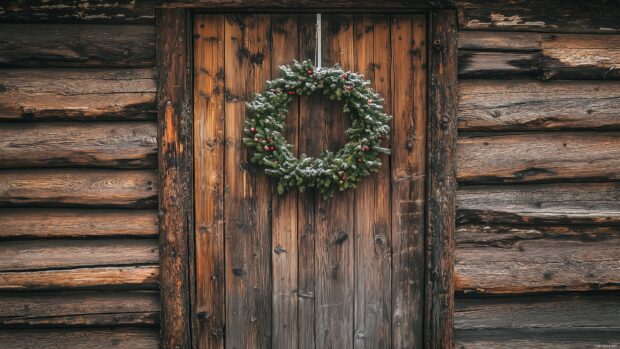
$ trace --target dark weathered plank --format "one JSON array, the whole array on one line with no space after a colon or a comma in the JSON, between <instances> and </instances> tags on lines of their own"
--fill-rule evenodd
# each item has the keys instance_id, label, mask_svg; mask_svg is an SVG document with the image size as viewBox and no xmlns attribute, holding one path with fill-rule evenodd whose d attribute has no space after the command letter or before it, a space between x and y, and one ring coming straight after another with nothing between
<instances>
[{"instance_id":1,"label":"dark weathered plank","mask_svg":"<svg viewBox=\"0 0 620 349\"><path fill-rule=\"evenodd\" d=\"M157 239L118 239L74 240L59 239L57 240L13 241L4 241L0 246L0 271L13 271L54 269L89 266L106 266L140 264L155 264L159 262Z\"/></svg>"},{"instance_id":2,"label":"dark weathered plank","mask_svg":"<svg viewBox=\"0 0 620 349\"><path fill-rule=\"evenodd\" d=\"M159 322L159 293L148 291L103 292L77 291L64 291L66 292L34 293L4 293L0 298L0 308L2 312L0 316L0 325L5 326L108 326L136 325L143 326L156 326Z\"/></svg>"},{"instance_id":3,"label":"dark weathered plank","mask_svg":"<svg viewBox=\"0 0 620 349\"><path fill-rule=\"evenodd\" d=\"M386 286L391 284L390 181L389 156L384 156L381 160L383 164L378 173L366 178L355 191L355 257L354 261L355 275L354 342L355 348L391 348L391 288ZM372 87L385 98L385 111L391 113L392 108L391 87L391 42L390 37L391 25L390 16L368 15L355 15L354 20L354 33L355 71L361 73L372 82Z\"/></svg>"},{"instance_id":4,"label":"dark weathered plank","mask_svg":"<svg viewBox=\"0 0 620 349\"><path fill-rule=\"evenodd\" d=\"M89 210L67 209L0 209L0 238L46 238L81 237L126 236L156 237L158 233L157 211L153 210Z\"/></svg>"},{"instance_id":5,"label":"dark weathered plank","mask_svg":"<svg viewBox=\"0 0 620 349\"><path fill-rule=\"evenodd\" d=\"M557 184L519 185L509 186L470 186L459 189L457 197L458 203L457 220L461 223L471 222L524 223L552 223L567 224L616 223L620 222L620 184L615 183L586 184L582 183Z\"/></svg>"},{"instance_id":6,"label":"dark weathered plank","mask_svg":"<svg viewBox=\"0 0 620 349\"><path fill-rule=\"evenodd\" d=\"M541 72L542 54L539 52L491 52L464 50L460 49L458 53L459 57L458 64L458 74L460 78L492 78L499 79L512 78L535 77L539 76Z\"/></svg>"},{"instance_id":7,"label":"dark weathered plank","mask_svg":"<svg viewBox=\"0 0 620 349\"><path fill-rule=\"evenodd\" d=\"M312 1L306 0L258 0L254 1L242 0L213 0L207 1L185 0L174 0L168 2L163 6L174 7L198 7L206 9L219 9L243 11L248 11L248 12L260 10L267 11L272 10L289 12L293 9L320 10L343 10L343 12L358 11L368 9L375 9L378 7L388 9L400 9L405 10L439 8L454 8L454 0L421 0L413 2L394 0L387 0L380 2L373 0L316 0Z\"/></svg>"},{"instance_id":8,"label":"dark weathered plank","mask_svg":"<svg viewBox=\"0 0 620 349\"><path fill-rule=\"evenodd\" d=\"M353 191L349 190L344 192L338 192L329 200L319 199L316 218L316 286L315 331L317 349L338 347L345 348L353 348L354 318L354 228L354 198ZM324 66L331 66L338 63L346 70L354 69L355 58L353 43L353 19L352 15L327 14L322 17L322 57ZM349 127L348 115L343 113L341 104L331 103L324 106L325 112L319 122L325 123L320 130L323 133L315 133L313 142L319 143L322 149L338 150L346 143L345 130ZM325 103L325 97L319 99L320 103Z\"/></svg>"},{"instance_id":9,"label":"dark weathered plank","mask_svg":"<svg viewBox=\"0 0 620 349\"><path fill-rule=\"evenodd\" d=\"M459 136L457 156L457 177L459 181L473 183L498 183L529 182L549 180L581 180L585 179L606 180L620 179L620 133L596 132L560 132L562 133L484 134L467 134Z\"/></svg>"},{"instance_id":10,"label":"dark weathered plank","mask_svg":"<svg viewBox=\"0 0 620 349\"><path fill-rule=\"evenodd\" d=\"M423 330L424 326L424 252L425 210L427 118L426 101L426 72L424 68L426 61L426 24L425 17L421 15L393 15L391 27L392 67L392 110L394 115L391 140L391 193L392 261L391 273L392 323L392 347L397 348L424 348Z\"/></svg>"},{"instance_id":11,"label":"dark weathered plank","mask_svg":"<svg viewBox=\"0 0 620 349\"><path fill-rule=\"evenodd\" d=\"M225 305L224 234L224 172L223 168L224 154L224 23L224 15L219 14L195 16L194 23L194 146L195 234L196 296L195 318L199 321L196 325L195 346L199 348L224 348Z\"/></svg>"},{"instance_id":12,"label":"dark weathered plank","mask_svg":"<svg viewBox=\"0 0 620 349\"><path fill-rule=\"evenodd\" d=\"M0 167L65 167L69 166L92 167L147 168L155 167L157 160L157 133L156 124L151 122L144 122L118 123L106 122L104 123L5 123L0 129Z\"/></svg>"},{"instance_id":13,"label":"dark weathered plank","mask_svg":"<svg viewBox=\"0 0 620 349\"><path fill-rule=\"evenodd\" d=\"M156 85L152 69L97 70L85 69L77 70L55 69L5 69L0 71L0 120L36 120L71 119L153 119L155 115L155 91Z\"/></svg>"},{"instance_id":14,"label":"dark weathered plank","mask_svg":"<svg viewBox=\"0 0 620 349\"><path fill-rule=\"evenodd\" d=\"M298 341L300 349L315 349L316 340L315 334L316 285L317 281L316 268L317 226L318 204L317 200L321 200L315 190L299 194L297 230L298 244ZM327 113L327 105L319 94L299 99L299 153L304 153L310 156L318 156L324 148L322 142L318 141L324 133L325 123L323 122ZM316 63L316 19L314 15L299 15L299 53L301 59L309 59Z\"/></svg>"},{"instance_id":15,"label":"dark weathered plank","mask_svg":"<svg viewBox=\"0 0 620 349\"><path fill-rule=\"evenodd\" d=\"M274 191L272 198L272 236L271 247L273 275L272 302L273 336L271 348L298 348L298 281L297 216L297 202L298 194L294 191L290 191L281 196ZM272 15L271 42L271 78L275 79L280 75L279 66L283 64L289 64L295 59L299 58L299 48L298 15L283 14L281 15ZM286 138L289 144L297 145L299 128L299 108L298 103L292 103L286 122Z\"/></svg>"},{"instance_id":16,"label":"dark weathered plank","mask_svg":"<svg viewBox=\"0 0 620 349\"><path fill-rule=\"evenodd\" d=\"M160 337L157 329L121 328L116 329L43 329L37 330L33 329L21 330L0 330L0 347L7 348L20 349L44 348L49 349L64 349L68 348L77 349L107 349L111 348L120 349L151 349L160 348Z\"/></svg>"},{"instance_id":17,"label":"dark weathered plank","mask_svg":"<svg viewBox=\"0 0 620 349\"><path fill-rule=\"evenodd\" d=\"M508 2L499 1L495 2L484 0L455 0L459 15L459 24L461 29L474 30L500 30L513 31L517 30L551 32L586 32L613 33L620 32L617 15L617 2L613 0L603 0L594 2L580 1L567 2L560 0L545 1L544 5L527 0L516 0Z\"/></svg>"},{"instance_id":18,"label":"dark weathered plank","mask_svg":"<svg viewBox=\"0 0 620 349\"><path fill-rule=\"evenodd\" d=\"M270 77L271 66L270 33L271 22L270 15L242 15L235 14L225 16L225 71L227 95L225 105L225 135L226 139L224 168L226 188L225 193L225 224L226 288L226 346L231 347L269 348L271 342L272 326L271 268L270 207L272 190L263 168L251 164L248 149L244 146L242 141L245 116L245 103L252 93L263 90L264 81Z\"/></svg>"},{"instance_id":19,"label":"dark weathered plank","mask_svg":"<svg viewBox=\"0 0 620 349\"><path fill-rule=\"evenodd\" d=\"M432 49L430 59L429 99L430 103L428 136L429 140L428 197L426 241L425 290L425 326L424 333L425 337L424 348L453 348L454 343L453 326L454 286L453 274L454 258L454 239L456 195L456 144L457 130L456 126L457 110L457 44L456 40L457 24L456 14L451 10L433 12L431 35Z\"/></svg>"},{"instance_id":20,"label":"dark weathered plank","mask_svg":"<svg viewBox=\"0 0 620 349\"><path fill-rule=\"evenodd\" d=\"M460 31L458 34L458 46L459 50L485 51L504 52L533 52L542 50L542 39L540 33L522 32L500 32L478 31Z\"/></svg>"},{"instance_id":21,"label":"dark weathered plank","mask_svg":"<svg viewBox=\"0 0 620 349\"><path fill-rule=\"evenodd\" d=\"M544 34L542 38L543 53L544 57L543 62L544 79L620 79L620 35L558 34Z\"/></svg>"},{"instance_id":22,"label":"dark weathered plank","mask_svg":"<svg viewBox=\"0 0 620 349\"><path fill-rule=\"evenodd\" d=\"M159 195L158 199L160 230L161 301L162 311L161 334L163 348L188 348L192 345L191 330L190 286L193 269L193 248L194 244L193 227L193 141L192 137L193 117L191 100L192 82L192 62L190 42L191 28L188 22L189 18L187 10L158 9L156 12L157 32L157 61L158 83L157 98L159 147L158 152Z\"/></svg>"},{"instance_id":23,"label":"dark weathered plank","mask_svg":"<svg viewBox=\"0 0 620 349\"><path fill-rule=\"evenodd\" d=\"M0 19L4 22L15 22L19 23L30 22L68 22L72 23L79 22L106 23L154 23L155 15L154 9L158 0L123 1L111 0L56 0L52 2L45 0L7 0L0 3Z\"/></svg>"},{"instance_id":24,"label":"dark weathered plank","mask_svg":"<svg viewBox=\"0 0 620 349\"><path fill-rule=\"evenodd\" d=\"M541 292L569 291L610 290L620 289L620 276L616 273L620 266L620 257L617 252L620 245L620 230L611 228L585 228L581 227L567 228L543 227L529 228L467 227L467 239L458 239L455 267L455 287L458 292L489 294L515 294Z\"/></svg>"},{"instance_id":25,"label":"dark weathered plank","mask_svg":"<svg viewBox=\"0 0 620 349\"><path fill-rule=\"evenodd\" d=\"M9 272L0 272L0 291L45 290L53 290L79 288L125 288L156 289L159 281L159 274L160 268L156 265L141 266L104 267L96 268L80 268L53 270Z\"/></svg>"},{"instance_id":26,"label":"dark weathered plank","mask_svg":"<svg viewBox=\"0 0 620 349\"><path fill-rule=\"evenodd\" d=\"M620 108L620 83L599 81L595 82L562 81L542 82L523 80L510 81L489 80L462 80L459 85L459 130L520 130L543 129L620 129L620 118L618 112Z\"/></svg>"},{"instance_id":27,"label":"dark weathered plank","mask_svg":"<svg viewBox=\"0 0 620 349\"><path fill-rule=\"evenodd\" d=\"M114 207L149 208L155 207L157 196L157 177L153 170L113 170L79 169L34 169L32 170L0 170L0 206L14 206L35 205L52 207L69 206Z\"/></svg>"},{"instance_id":28,"label":"dark weathered plank","mask_svg":"<svg viewBox=\"0 0 620 349\"><path fill-rule=\"evenodd\" d=\"M14 24L2 23L0 27L0 66L5 67L134 67L153 67L155 62L155 27L151 25L105 25L83 24L37 24L29 23Z\"/></svg>"},{"instance_id":29,"label":"dark weathered plank","mask_svg":"<svg viewBox=\"0 0 620 349\"><path fill-rule=\"evenodd\" d=\"M561 348L574 349L602 347L616 343L620 334L619 321L620 307L615 293L603 295L577 295L486 298L458 299L456 304L455 317L456 348Z\"/></svg>"}]
</instances>

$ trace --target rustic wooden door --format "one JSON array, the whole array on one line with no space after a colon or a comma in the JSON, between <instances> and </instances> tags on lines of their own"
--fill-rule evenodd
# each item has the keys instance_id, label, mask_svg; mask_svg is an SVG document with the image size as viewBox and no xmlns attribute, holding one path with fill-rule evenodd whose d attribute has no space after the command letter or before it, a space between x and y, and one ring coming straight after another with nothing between
<instances>
[{"instance_id":1,"label":"rustic wooden door","mask_svg":"<svg viewBox=\"0 0 620 349\"><path fill-rule=\"evenodd\" d=\"M195 259L194 340L199 348L417 348L423 347L424 310L426 146L427 134L426 16L418 14L322 14L322 64L328 66L339 62L345 69L362 72L385 98L387 110L394 116L390 147L393 154L384 157L380 172L366 178L357 189L339 193L327 202L311 192L301 194L293 192L280 196L275 192L274 180L266 176L261 168L249 162L248 150L242 143L245 102L257 91L262 90L265 80L277 77L279 65L316 57L315 14L211 14L194 15L194 135ZM294 102L288 120L288 137L298 153L317 155L324 149L337 150L346 141L344 131L350 124L339 103L331 103L321 96L311 96Z\"/></svg>"}]
</instances>

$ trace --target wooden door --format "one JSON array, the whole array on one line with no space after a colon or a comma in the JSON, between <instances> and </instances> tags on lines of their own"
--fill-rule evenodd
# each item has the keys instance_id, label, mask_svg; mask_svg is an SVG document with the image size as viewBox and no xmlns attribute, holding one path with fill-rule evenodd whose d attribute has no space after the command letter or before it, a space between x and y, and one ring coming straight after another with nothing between
<instances>
[{"instance_id":1,"label":"wooden door","mask_svg":"<svg viewBox=\"0 0 620 349\"><path fill-rule=\"evenodd\" d=\"M280 197L275 191L274 179L266 177L262 168L250 163L248 150L242 143L245 102L262 89L265 81L279 75L278 65L316 57L315 14L238 14L198 14L194 16L194 127L195 265L194 334L196 346L202 348L417 348L423 347L424 295L427 91L426 60L426 22L424 14L322 14L322 58L324 66L340 63L344 68L362 73L385 98L387 111L394 115L390 147L393 154L384 157L380 172L367 177L357 189L339 193L328 202L312 192L300 194L292 191ZM302 97L293 104L287 122L287 137L299 153L318 155L324 148L336 150L346 142L344 132L349 124L338 103L331 103L321 96Z\"/></svg>"}]
</instances>

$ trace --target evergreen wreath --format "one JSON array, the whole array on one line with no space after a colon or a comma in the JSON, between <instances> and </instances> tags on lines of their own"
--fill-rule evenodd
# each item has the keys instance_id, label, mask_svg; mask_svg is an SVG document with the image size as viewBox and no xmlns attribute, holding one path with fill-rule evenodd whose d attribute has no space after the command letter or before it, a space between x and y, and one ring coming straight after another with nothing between
<instances>
[{"instance_id":1,"label":"evergreen wreath","mask_svg":"<svg viewBox=\"0 0 620 349\"><path fill-rule=\"evenodd\" d=\"M256 95L248 105L244 131L247 137L243 139L245 144L255 150L251 161L266 166L265 172L280 179L276 190L281 194L287 190L296 187L302 192L309 188L317 188L324 197L332 197L335 188L342 190L356 187L357 183L372 172L377 172L381 165L380 154L389 154L390 150L380 145L389 135L390 130L389 123L392 117L384 112L384 99L369 87L370 83L359 74L343 70L339 65L328 68L315 68L310 61L295 62L291 65L281 65L282 77L271 81L266 81L266 90ZM345 131L349 141L335 153L324 151L320 158L310 157L303 154L298 158L293 154L293 146L287 143L285 136L285 119L294 96L307 96L319 90L332 100L344 100L343 112L348 113L351 119L351 127Z\"/></svg>"}]
</instances>

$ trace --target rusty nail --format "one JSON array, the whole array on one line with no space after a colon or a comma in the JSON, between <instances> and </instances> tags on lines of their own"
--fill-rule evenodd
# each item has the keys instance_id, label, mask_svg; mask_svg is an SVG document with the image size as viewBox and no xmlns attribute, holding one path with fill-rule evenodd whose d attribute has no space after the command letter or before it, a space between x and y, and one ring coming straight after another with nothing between
<instances>
[{"instance_id":1,"label":"rusty nail","mask_svg":"<svg viewBox=\"0 0 620 349\"><path fill-rule=\"evenodd\" d=\"M413 148L413 144L410 142L409 141L406 145L406 147L408 150L412 150Z\"/></svg>"}]
</instances>

